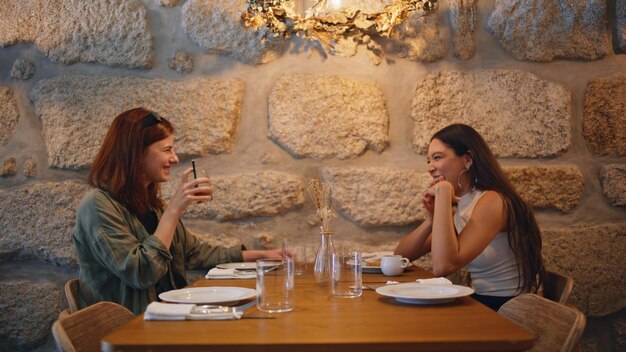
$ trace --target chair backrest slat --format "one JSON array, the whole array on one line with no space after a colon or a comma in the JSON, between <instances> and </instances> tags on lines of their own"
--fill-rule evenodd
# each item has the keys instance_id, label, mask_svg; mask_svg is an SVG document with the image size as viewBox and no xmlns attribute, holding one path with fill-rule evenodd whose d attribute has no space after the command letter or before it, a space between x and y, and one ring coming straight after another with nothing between
<instances>
[{"instance_id":1,"label":"chair backrest slat","mask_svg":"<svg viewBox=\"0 0 626 352\"><path fill-rule=\"evenodd\" d=\"M573 351L576 347L586 325L586 317L579 311L573 307L557 303L534 294L524 294L510 300L501 307L498 313L521 325L534 332L537 336L537 341L532 351L559 351L566 352Z\"/></svg>"},{"instance_id":2,"label":"chair backrest slat","mask_svg":"<svg viewBox=\"0 0 626 352\"><path fill-rule=\"evenodd\" d=\"M559 273L551 271L547 271L544 293L544 297L556 302L564 304L566 303L572 291L573 287L573 279Z\"/></svg>"},{"instance_id":3,"label":"chair backrest slat","mask_svg":"<svg viewBox=\"0 0 626 352\"><path fill-rule=\"evenodd\" d=\"M100 302L93 305L62 317L53 324L52 328L53 336L59 350L64 351L97 351L101 350L100 341L103 337L112 332L133 318L133 314L126 308L118 304L111 302Z\"/></svg>"},{"instance_id":4,"label":"chair backrest slat","mask_svg":"<svg viewBox=\"0 0 626 352\"><path fill-rule=\"evenodd\" d=\"M69 313L73 313L79 310L78 304L79 296L79 279L72 279L67 281L64 287L64 291L69 308Z\"/></svg>"}]
</instances>

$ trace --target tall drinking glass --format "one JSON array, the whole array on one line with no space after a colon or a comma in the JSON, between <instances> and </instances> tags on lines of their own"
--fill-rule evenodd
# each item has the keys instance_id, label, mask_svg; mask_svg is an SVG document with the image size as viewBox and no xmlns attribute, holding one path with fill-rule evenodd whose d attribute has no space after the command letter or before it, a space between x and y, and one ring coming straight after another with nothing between
<instances>
[{"instance_id":1,"label":"tall drinking glass","mask_svg":"<svg viewBox=\"0 0 626 352\"><path fill-rule=\"evenodd\" d=\"M354 298L362 295L362 255L360 251L345 250L341 250L334 254L336 258L332 261L333 265L331 285L331 294L337 297Z\"/></svg>"},{"instance_id":2,"label":"tall drinking glass","mask_svg":"<svg viewBox=\"0 0 626 352\"><path fill-rule=\"evenodd\" d=\"M293 310L295 301L294 288L294 262L292 258L285 258L281 260L260 259L256 261L257 267L256 289L257 291L257 306L259 310L272 313L285 312Z\"/></svg>"},{"instance_id":3,"label":"tall drinking glass","mask_svg":"<svg viewBox=\"0 0 626 352\"><path fill-rule=\"evenodd\" d=\"M287 252L294 261L294 271L295 275L302 275L306 273L307 269L307 247L305 243L284 239L282 244L283 252Z\"/></svg>"}]
</instances>

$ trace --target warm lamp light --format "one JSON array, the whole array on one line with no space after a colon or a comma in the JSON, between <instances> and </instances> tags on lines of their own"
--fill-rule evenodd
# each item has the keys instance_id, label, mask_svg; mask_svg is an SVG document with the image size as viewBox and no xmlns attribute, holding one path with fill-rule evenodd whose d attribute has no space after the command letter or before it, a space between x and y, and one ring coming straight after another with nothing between
<instances>
[{"instance_id":1,"label":"warm lamp light","mask_svg":"<svg viewBox=\"0 0 626 352\"><path fill-rule=\"evenodd\" d=\"M270 33L275 37L289 38L293 35L309 40L318 42L326 52L333 53L337 50L337 43L348 40L358 44L363 44L377 57L379 62L382 55L382 47L371 39L378 37L389 37L393 35L396 27L409 17L415 15L422 16L434 13L438 4L438 0L320 0L316 1L304 0L247 0L247 11L241 16L246 27L257 31L263 28L268 28ZM304 16L298 13L295 9L304 9ZM312 6L306 5L313 2Z\"/></svg>"}]
</instances>

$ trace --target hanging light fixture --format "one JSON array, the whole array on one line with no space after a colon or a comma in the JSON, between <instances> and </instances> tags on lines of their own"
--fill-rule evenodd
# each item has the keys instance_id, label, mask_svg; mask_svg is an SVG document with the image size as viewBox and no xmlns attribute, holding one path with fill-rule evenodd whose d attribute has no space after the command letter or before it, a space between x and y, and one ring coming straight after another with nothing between
<instances>
[{"instance_id":1,"label":"hanging light fixture","mask_svg":"<svg viewBox=\"0 0 626 352\"><path fill-rule=\"evenodd\" d=\"M382 48L374 39L378 37L390 37L394 34L396 27L409 17L415 15L421 16L435 13L438 4L438 0L275 0L247 0L247 9L241 17L246 28L258 31L264 28L269 29L263 39L268 35L287 39L294 35L300 38L318 42L327 53L335 53L339 42L347 40L355 44L364 44L370 52L380 59L383 54ZM312 3L311 7L306 5Z\"/></svg>"}]
</instances>

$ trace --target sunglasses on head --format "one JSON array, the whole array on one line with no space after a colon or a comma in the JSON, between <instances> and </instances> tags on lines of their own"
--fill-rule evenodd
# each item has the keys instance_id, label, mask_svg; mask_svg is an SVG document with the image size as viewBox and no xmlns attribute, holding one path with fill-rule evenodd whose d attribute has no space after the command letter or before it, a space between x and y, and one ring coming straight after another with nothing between
<instances>
[{"instance_id":1,"label":"sunglasses on head","mask_svg":"<svg viewBox=\"0 0 626 352\"><path fill-rule=\"evenodd\" d=\"M160 116L155 112L150 112L149 114L144 117L142 121L141 128L142 130L146 128L157 124L163 121L163 118Z\"/></svg>"}]
</instances>

